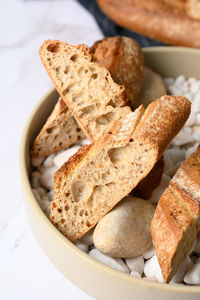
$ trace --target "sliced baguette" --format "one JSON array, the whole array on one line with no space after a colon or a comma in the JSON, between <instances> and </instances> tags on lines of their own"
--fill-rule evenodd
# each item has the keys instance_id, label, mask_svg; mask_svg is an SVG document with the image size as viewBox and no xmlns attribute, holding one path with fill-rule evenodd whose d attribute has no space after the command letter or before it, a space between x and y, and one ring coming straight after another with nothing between
<instances>
[{"instance_id":1,"label":"sliced baguette","mask_svg":"<svg viewBox=\"0 0 200 300\"><path fill-rule=\"evenodd\" d=\"M47 120L45 124L38 135L34 141L33 146L30 154L34 157L41 157L49 155L52 153L59 151L70 146L84 138L84 134L78 125L75 119L62 99L60 98L54 108L51 114Z\"/></svg>"},{"instance_id":2,"label":"sliced baguette","mask_svg":"<svg viewBox=\"0 0 200 300\"><path fill-rule=\"evenodd\" d=\"M72 241L80 237L92 227L110 210L138 184L151 170L161 156L169 143L182 127L188 118L190 111L190 103L187 98L179 96L164 96L150 104L142 118L143 108L141 105L135 112L128 114L121 119L115 122L112 128L106 133L95 143L89 146L83 148L67 162L55 173L54 182L54 198L51 208L51 220L55 225L66 237Z\"/></svg>"},{"instance_id":3,"label":"sliced baguette","mask_svg":"<svg viewBox=\"0 0 200 300\"><path fill-rule=\"evenodd\" d=\"M47 40L43 43L39 51L41 59L54 85L62 98L71 111L80 126L88 138L92 141L98 140L102 135L112 124L116 120L123 116L126 112L128 108L119 108L125 104L126 100L124 93L124 87L116 84L112 79L108 71L104 68L99 66L95 63L91 62L91 57L89 54L87 46L83 45L78 47L72 46L64 42Z\"/></svg>"},{"instance_id":4,"label":"sliced baguette","mask_svg":"<svg viewBox=\"0 0 200 300\"><path fill-rule=\"evenodd\" d=\"M172 278L184 258L191 248L194 241L200 228L200 147L198 147L197 151L188 157L186 161L182 163L177 172L170 182L169 186L165 191L159 201L151 224L151 231L152 239L165 282L169 282Z\"/></svg>"},{"instance_id":5,"label":"sliced baguette","mask_svg":"<svg viewBox=\"0 0 200 300\"><path fill-rule=\"evenodd\" d=\"M137 96L141 88L143 80L144 64L144 59L142 51L140 47L137 42L132 39L127 37L116 36L103 39L99 41L95 42L91 49L92 60L101 66L106 68L110 73L114 81L118 84L125 86L125 92L133 107Z\"/></svg>"}]
</instances>

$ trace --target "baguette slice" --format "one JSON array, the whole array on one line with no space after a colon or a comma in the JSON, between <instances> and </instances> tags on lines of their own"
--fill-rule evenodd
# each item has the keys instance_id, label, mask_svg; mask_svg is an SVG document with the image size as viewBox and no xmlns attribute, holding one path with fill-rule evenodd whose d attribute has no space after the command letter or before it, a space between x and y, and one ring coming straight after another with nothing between
<instances>
[{"instance_id":1,"label":"baguette slice","mask_svg":"<svg viewBox=\"0 0 200 300\"><path fill-rule=\"evenodd\" d=\"M196 152L189 156L186 161L182 163L177 172L170 182L169 186L165 191L159 201L155 211L154 217L151 224L151 229L152 239L156 252L165 282L169 282L172 278L185 256L190 250L200 228L200 145Z\"/></svg>"},{"instance_id":2,"label":"baguette slice","mask_svg":"<svg viewBox=\"0 0 200 300\"><path fill-rule=\"evenodd\" d=\"M34 141L33 146L30 154L34 157L41 157L49 155L52 153L59 151L70 146L84 138L84 134L78 125L75 119L72 115L70 111L64 102L60 97L47 121Z\"/></svg>"},{"instance_id":3,"label":"baguette slice","mask_svg":"<svg viewBox=\"0 0 200 300\"><path fill-rule=\"evenodd\" d=\"M98 140L106 130L110 127L113 122L123 116L126 112L128 108L119 108L124 105L126 100L124 93L124 87L116 84L112 79L108 71L104 68L99 66L95 63L91 62L91 57L89 54L87 46L83 45L78 47L72 46L64 42L47 40L43 43L39 51L41 59L54 85L62 98L71 111L80 126L88 138L92 141Z\"/></svg>"},{"instance_id":4,"label":"baguette slice","mask_svg":"<svg viewBox=\"0 0 200 300\"><path fill-rule=\"evenodd\" d=\"M190 103L187 98L179 96L164 96L151 103L142 117L144 107L140 106L135 112L128 114L121 119L115 122L112 128L107 132L95 143L82 148L73 156L55 173L54 182L54 198L51 208L51 220L55 225L69 240L73 241L80 237L91 228L110 210L138 184L151 170L161 156L166 147L183 126L189 116L190 110Z\"/></svg>"},{"instance_id":5,"label":"baguette slice","mask_svg":"<svg viewBox=\"0 0 200 300\"><path fill-rule=\"evenodd\" d=\"M136 41L132 39L127 37L116 36L114 37L109 37L96 42L94 44L91 49L92 60L97 63L101 66L106 68L110 73L114 81L118 84L125 86L125 92L133 107L137 96L141 88L143 79L144 65L144 59L142 51L140 47Z\"/></svg>"}]
</instances>

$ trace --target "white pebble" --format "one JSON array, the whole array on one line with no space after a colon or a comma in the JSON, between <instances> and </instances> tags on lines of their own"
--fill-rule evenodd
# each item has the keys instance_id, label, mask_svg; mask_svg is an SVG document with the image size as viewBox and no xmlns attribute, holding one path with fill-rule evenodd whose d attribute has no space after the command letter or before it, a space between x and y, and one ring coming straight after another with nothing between
<instances>
[{"instance_id":1,"label":"white pebble","mask_svg":"<svg viewBox=\"0 0 200 300\"><path fill-rule=\"evenodd\" d=\"M141 278L141 276L138 272L134 271L131 271L130 275L137 278Z\"/></svg>"},{"instance_id":2,"label":"white pebble","mask_svg":"<svg viewBox=\"0 0 200 300\"><path fill-rule=\"evenodd\" d=\"M59 168L73 155L79 150L80 146L78 145L74 145L74 146L64 151L60 152L55 156L53 160L56 167Z\"/></svg>"},{"instance_id":3,"label":"white pebble","mask_svg":"<svg viewBox=\"0 0 200 300\"><path fill-rule=\"evenodd\" d=\"M130 271L134 271L140 274L141 275L143 274L144 266L144 260L141 254L140 256L139 256L132 258L125 259L125 262L128 267Z\"/></svg>"},{"instance_id":4,"label":"white pebble","mask_svg":"<svg viewBox=\"0 0 200 300\"><path fill-rule=\"evenodd\" d=\"M200 262L197 262L192 268L188 270L184 277L184 279L183 279L185 283L190 284L196 285L200 285Z\"/></svg>"},{"instance_id":5,"label":"white pebble","mask_svg":"<svg viewBox=\"0 0 200 300\"><path fill-rule=\"evenodd\" d=\"M192 105L193 109L196 113L199 112L200 112L200 92L196 94L193 100Z\"/></svg>"},{"instance_id":6,"label":"white pebble","mask_svg":"<svg viewBox=\"0 0 200 300\"><path fill-rule=\"evenodd\" d=\"M176 273L173 277L171 281L169 282L172 283L181 283L183 280L184 276L188 269L189 270L193 265L193 264L189 256L186 256L185 258L180 265Z\"/></svg>"},{"instance_id":7,"label":"white pebble","mask_svg":"<svg viewBox=\"0 0 200 300\"><path fill-rule=\"evenodd\" d=\"M197 79L193 77L189 77L188 80L188 85L190 86L192 83L197 82Z\"/></svg>"},{"instance_id":8,"label":"white pebble","mask_svg":"<svg viewBox=\"0 0 200 300\"><path fill-rule=\"evenodd\" d=\"M193 134L192 132L193 137L195 140L195 141L199 143L200 141L200 130L199 126L195 126L194 128L193 126Z\"/></svg>"},{"instance_id":9,"label":"white pebble","mask_svg":"<svg viewBox=\"0 0 200 300\"><path fill-rule=\"evenodd\" d=\"M150 281L158 282L157 278L154 276L150 277L143 277L143 279Z\"/></svg>"},{"instance_id":10,"label":"white pebble","mask_svg":"<svg viewBox=\"0 0 200 300\"><path fill-rule=\"evenodd\" d=\"M41 198L39 194L36 189L33 188L32 190L33 194L36 199L36 200L39 204L41 200Z\"/></svg>"},{"instance_id":11,"label":"white pebble","mask_svg":"<svg viewBox=\"0 0 200 300\"><path fill-rule=\"evenodd\" d=\"M87 244L79 240L74 242L76 243L75 244L78 248L86 253L90 252L89 251L89 248Z\"/></svg>"},{"instance_id":12,"label":"white pebble","mask_svg":"<svg viewBox=\"0 0 200 300\"><path fill-rule=\"evenodd\" d=\"M181 93L180 89L173 85L169 85L168 88L169 93L172 95L177 95Z\"/></svg>"},{"instance_id":13,"label":"white pebble","mask_svg":"<svg viewBox=\"0 0 200 300\"><path fill-rule=\"evenodd\" d=\"M39 187L37 187L36 190L40 197L41 198L45 196L46 194L45 190L43 188Z\"/></svg>"},{"instance_id":14,"label":"white pebble","mask_svg":"<svg viewBox=\"0 0 200 300\"><path fill-rule=\"evenodd\" d=\"M165 171L173 167L173 162L169 153L168 150L166 151L165 152L163 156L164 156L164 171Z\"/></svg>"},{"instance_id":15,"label":"white pebble","mask_svg":"<svg viewBox=\"0 0 200 300\"><path fill-rule=\"evenodd\" d=\"M55 167L51 167L53 168L48 168L45 170L47 171L42 174L40 179L40 183L42 187L48 190L52 190L54 187L54 175L56 171Z\"/></svg>"},{"instance_id":16,"label":"white pebble","mask_svg":"<svg viewBox=\"0 0 200 300\"><path fill-rule=\"evenodd\" d=\"M193 251L194 252L198 254L200 254L200 232L197 237L196 242L194 246Z\"/></svg>"},{"instance_id":17,"label":"white pebble","mask_svg":"<svg viewBox=\"0 0 200 300\"><path fill-rule=\"evenodd\" d=\"M94 228L93 228L90 230L82 236L82 237L78 240L81 241L88 245L89 246L91 246L93 243L93 234Z\"/></svg>"},{"instance_id":18,"label":"white pebble","mask_svg":"<svg viewBox=\"0 0 200 300\"><path fill-rule=\"evenodd\" d=\"M39 181L41 176L40 172L36 171L32 173L31 176L30 183L31 181L31 187L35 188L40 186L40 185Z\"/></svg>"},{"instance_id":19,"label":"white pebble","mask_svg":"<svg viewBox=\"0 0 200 300\"><path fill-rule=\"evenodd\" d=\"M183 162L182 160L181 162L180 162L175 165L170 169L166 171L166 174L170 177L172 178L175 174L180 166Z\"/></svg>"},{"instance_id":20,"label":"white pebble","mask_svg":"<svg viewBox=\"0 0 200 300\"><path fill-rule=\"evenodd\" d=\"M154 190L152 195L149 199L148 201L151 203L157 203L165 190L168 186L171 179L168 175L164 174L163 173L160 185Z\"/></svg>"},{"instance_id":21,"label":"white pebble","mask_svg":"<svg viewBox=\"0 0 200 300\"><path fill-rule=\"evenodd\" d=\"M47 198L48 196L49 201L52 201L54 197L54 190L53 189L47 193Z\"/></svg>"},{"instance_id":22,"label":"white pebble","mask_svg":"<svg viewBox=\"0 0 200 300\"><path fill-rule=\"evenodd\" d=\"M49 217L50 215L51 209L51 205L49 200L45 195L41 200L39 204L44 213Z\"/></svg>"},{"instance_id":23,"label":"white pebble","mask_svg":"<svg viewBox=\"0 0 200 300\"><path fill-rule=\"evenodd\" d=\"M185 160L185 150L176 148L170 148L172 149L168 149L165 153L166 154L168 154L171 159L173 163L171 167L175 166L173 165L181 161Z\"/></svg>"},{"instance_id":24,"label":"white pebble","mask_svg":"<svg viewBox=\"0 0 200 300\"><path fill-rule=\"evenodd\" d=\"M164 281L161 270L158 260L156 255L154 255L151 259L147 260L144 266L144 274L148 277L156 277L159 282L164 282Z\"/></svg>"},{"instance_id":25,"label":"white pebble","mask_svg":"<svg viewBox=\"0 0 200 300\"><path fill-rule=\"evenodd\" d=\"M189 127L184 127L180 132L175 138L172 142L172 144L176 146L180 146L185 144L192 143L195 141L194 137L192 135L192 129Z\"/></svg>"},{"instance_id":26,"label":"white pebble","mask_svg":"<svg viewBox=\"0 0 200 300\"><path fill-rule=\"evenodd\" d=\"M54 160L55 154L52 154L50 155L44 160L43 165L44 166L48 168L55 166L54 165L53 158Z\"/></svg>"},{"instance_id":27,"label":"white pebble","mask_svg":"<svg viewBox=\"0 0 200 300\"><path fill-rule=\"evenodd\" d=\"M116 259L109 256L105 255L96 249L94 249L89 252L89 254L90 256L107 265L119 271L126 272L124 273L129 273L128 267L125 265L121 259Z\"/></svg>"},{"instance_id":28,"label":"white pebble","mask_svg":"<svg viewBox=\"0 0 200 300\"><path fill-rule=\"evenodd\" d=\"M197 113L196 116L196 122L199 126L200 122L200 113Z\"/></svg>"},{"instance_id":29,"label":"white pebble","mask_svg":"<svg viewBox=\"0 0 200 300\"><path fill-rule=\"evenodd\" d=\"M198 146L198 143L195 144L191 147L186 150L186 155L185 155L187 159L193 152L195 152Z\"/></svg>"},{"instance_id":30,"label":"white pebble","mask_svg":"<svg viewBox=\"0 0 200 300\"><path fill-rule=\"evenodd\" d=\"M196 122L196 115L192 110L188 119L185 124L185 127L189 127L193 126Z\"/></svg>"},{"instance_id":31,"label":"white pebble","mask_svg":"<svg viewBox=\"0 0 200 300\"><path fill-rule=\"evenodd\" d=\"M191 83L190 87L190 91L192 94L196 94L200 88L199 82L197 81L195 81Z\"/></svg>"},{"instance_id":32,"label":"white pebble","mask_svg":"<svg viewBox=\"0 0 200 300\"><path fill-rule=\"evenodd\" d=\"M44 157L36 158L33 157L31 160L31 163L33 167L39 167L42 163L44 161Z\"/></svg>"},{"instance_id":33,"label":"white pebble","mask_svg":"<svg viewBox=\"0 0 200 300\"><path fill-rule=\"evenodd\" d=\"M153 246L151 248L142 254L144 258L144 259L148 260L149 259L154 255L155 255L155 250Z\"/></svg>"},{"instance_id":34,"label":"white pebble","mask_svg":"<svg viewBox=\"0 0 200 300\"><path fill-rule=\"evenodd\" d=\"M175 78L174 85L178 86L178 87L182 85L183 84L185 84L185 76L184 75L179 75L176 79Z\"/></svg>"},{"instance_id":35,"label":"white pebble","mask_svg":"<svg viewBox=\"0 0 200 300\"><path fill-rule=\"evenodd\" d=\"M90 140L86 138L82 140L78 143L81 145L81 146L89 144L91 144L91 142L89 141Z\"/></svg>"}]
</instances>

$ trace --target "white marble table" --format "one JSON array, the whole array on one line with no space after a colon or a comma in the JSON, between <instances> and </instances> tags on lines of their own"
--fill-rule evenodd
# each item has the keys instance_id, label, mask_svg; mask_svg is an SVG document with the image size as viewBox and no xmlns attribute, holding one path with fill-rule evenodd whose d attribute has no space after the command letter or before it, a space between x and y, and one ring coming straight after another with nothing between
<instances>
[{"instance_id":1,"label":"white marble table","mask_svg":"<svg viewBox=\"0 0 200 300\"><path fill-rule=\"evenodd\" d=\"M1 140L0 155L1 161L0 184L1 188L0 231L0 300L17 299L23 300L66 299L70 300L83 299L93 299L77 288L56 270L39 247L29 227L24 210L22 189L19 175L18 160L19 141L25 122L36 103L52 84L43 68L38 55L39 45L46 39L60 39L75 44L83 42L90 45L97 39L102 38L102 34L95 23L94 19L78 4L74 0L56 1L40 1L0 0L0 85L1 105L0 112Z\"/></svg>"}]
</instances>

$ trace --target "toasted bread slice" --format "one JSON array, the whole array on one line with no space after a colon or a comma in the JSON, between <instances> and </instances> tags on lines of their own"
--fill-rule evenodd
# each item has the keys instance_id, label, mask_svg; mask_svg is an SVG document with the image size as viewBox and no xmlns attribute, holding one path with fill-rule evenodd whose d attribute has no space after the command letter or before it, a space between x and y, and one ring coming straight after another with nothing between
<instances>
[{"instance_id":1,"label":"toasted bread slice","mask_svg":"<svg viewBox=\"0 0 200 300\"><path fill-rule=\"evenodd\" d=\"M182 163L177 172L170 182L169 186L165 191L159 201L155 211L154 217L151 224L151 229L152 239L156 252L165 282L169 282L172 278L185 256L190 250L200 228L200 145L196 152L189 156L186 161Z\"/></svg>"},{"instance_id":2,"label":"toasted bread slice","mask_svg":"<svg viewBox=\"0 0 200 300\"><path fill-rule=\"evenodd\" d=\"M33 146L30 154L34 157L41 157L49 155L52 153L59 151L65 148L69 147L73 144L81 140L84 136L83 132L78 125L76 121L67 107L63 100L60 98L54 108L51 114L47 120L45 124L38 135L34 141Z\"/></svg>"},{"instance_id":3,"label":"toasted bread slice","mask_svg":"<svg viewBox=\"0 0 200 300\"><path fill-rule=\"evenodd\" d=\"M111 129L107 132L95 143L83 148L78 152L56 172L54 179L54 198L51 208L51 220L64 235L69 239L73 241L80 237L92 227L110 210L138 184L151 170L161 156L169 143L182 127L188 118L190 111L190 103L187 98L179 96L164 96L150 104L142 118L143 108L141 105L135 112L128 114L121 119L115 122Z\"/></svg>"},{"instance_id":4,"label":"toasted bread slice","mask_svg":"<svg viewBox=\"0 0 200 300\"><path fill-rule=\"evenodd\" d=\"M92 60L97 63L101 66L106 68L110 73L114 81L118 84L125 86L125 92L133 107L137 96L141 88L143 80L144 64L144 59L142 51L140 47L137 42L130 38L126 37L118 36L113 37L109 37L96 42L94 44L91 49Z\"/></svg>"},{"instance_id":5,"label":"toasted bread slice","mask_svg":"<svg viewBox=\"0 0 200 300\"><path fill-rule=\"evenodd\" d=\"M60 41L54 41L48 40L43 43L39 51L41 59L54 85L62 98L71 111L80 126L88 138L92 141L98 140L102 135L112 124L116 120L122 117L127 112L127 108L119 108L125 104L126 100L124 93L124 87L116 84L112 79L108 71L104 68L99 66L95 63L91 62L91 56L89 55L87 46L79 46L79 48Z\"/></svg>"}]
</instances>

